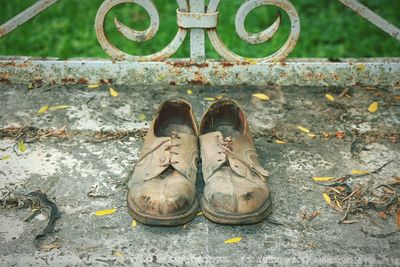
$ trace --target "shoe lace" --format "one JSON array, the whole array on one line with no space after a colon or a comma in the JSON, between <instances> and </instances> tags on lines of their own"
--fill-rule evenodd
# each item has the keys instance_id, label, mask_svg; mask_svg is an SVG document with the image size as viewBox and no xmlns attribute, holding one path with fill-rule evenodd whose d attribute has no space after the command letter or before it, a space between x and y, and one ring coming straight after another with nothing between
<instances>
[{"instance_id":1,"label":"shoe lace","mask_svg":"<svg viewBox=\"0 0 400 267\"><path fill-rule=\"evenodd\" d=\"M231 136L225 137L223 140L222 136L218 135L217 138L217 145L223 149L225 151L218 152L221 153L225 153L226 157L230 154L234 156L233 160L234 159L236 159L246 166L251 170L256 173L261 177L266 177L265 172L261 171L257 166L252 163L250 164L244 160L239 157L238 155L233 152L233 146L232 148L233 140ZM235 167L239 167L236 164ZM221 161L223 160L219 160L217 161Z\"/></svg>"},{"instance_id":2,"label":"shoe lace","mask_svg":"<svg viewBox=\"0 0 400 267\"><path fill-rule=\"evenodd\" d=\"M164 144L168 142L171 142L171 144L167 145L164 150L169 152L171 154L175 155L179 155L179 152L173 151L170 149L173 147L179 147L180 145L179 143L175 143L176 141L174 140L180 139L180 137L178 133L174 131L170 134L170 138L163 141L158 144L158 145L151 149L140 157L134 164L132 168L132 171L134 171L137 165L147 157L147 156L151 154L158 149ZM162 167L166 167L172 164L180 163L176 160L172 161L170 156L167 162L160 165L158 166ZM159 159L160 162L164 162L166 160L165 156L162 156L164 157Z\"/></svg>"}]
</instances>

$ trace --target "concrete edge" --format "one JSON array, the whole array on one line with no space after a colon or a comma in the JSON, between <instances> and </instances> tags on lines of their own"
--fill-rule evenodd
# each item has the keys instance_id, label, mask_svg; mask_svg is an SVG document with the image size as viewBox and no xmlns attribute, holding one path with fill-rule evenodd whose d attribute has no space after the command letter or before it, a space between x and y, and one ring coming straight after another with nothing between
<instances>
[{"instance_id":1,"label":"concrete edge","mask_svg":"<svg viewBox=\"0 0 400 267\"><path fill-rule=\"evenodd\" d=\"M207 61L200 64L191 62L187 60L170 60L163 62L123 62L100 59L74 59L63 61L55 59L33 59L25 57L0 57L0 82L15 84L28 83L61 84L71 84L112 83L122 85L193 85L226 86L252 85L257 86L273 85L290 86L335 86L339 87L350 86L364 86L395 87L400 86L400 58L343 59L330 60L326 59L294 59L283 62L267 63L253 63L249 61L244 63Z\"/></svg>"}]
</instances>

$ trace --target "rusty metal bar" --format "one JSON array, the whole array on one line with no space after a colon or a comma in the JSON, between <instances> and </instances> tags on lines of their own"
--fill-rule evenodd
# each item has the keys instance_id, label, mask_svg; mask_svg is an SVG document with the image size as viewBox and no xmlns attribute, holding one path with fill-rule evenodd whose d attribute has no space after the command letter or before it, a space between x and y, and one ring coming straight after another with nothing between
<instances>
[{"instance_id":1,"label":"rusty metal bar","mask_svg":"<svg viewBox=\"0 0 400 267\"><path fill-rule=\"evenodd\" d=\"M33 5L28 8L0 26L0 38L1 38L15 29L26 22L31 19L38 14L57 2L59 0L39 0Z\"/></svg>"},{"instance_id":2,"label":"rusty metal bar","mask_svg":"<svg viewBox=\"0 0 400 267\"><path fill-rule=\"evenodd\" d=\"M354 11L364 18L372 23L399 41L400 41L400 29L395 26L380 16L375 13L367 7L356 0L337 0Z\"/></svg>"}]
</instances>

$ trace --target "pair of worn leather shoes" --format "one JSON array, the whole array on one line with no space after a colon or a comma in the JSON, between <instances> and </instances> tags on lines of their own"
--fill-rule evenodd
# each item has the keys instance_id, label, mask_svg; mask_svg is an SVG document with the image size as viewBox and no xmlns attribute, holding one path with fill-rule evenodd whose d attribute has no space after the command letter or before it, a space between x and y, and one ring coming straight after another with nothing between
<instances>
[{"instance_id":1,"label":"pair of worn leather shoes","mask_svg":"<svg viewBox=\"0 0 400 267\"><path fill-rule=\"evenodd\" d=\"M271 202L267 180L268 172L260 166L244 112L235 100L223 99L212 104L203 116L199 131L190 103L184 100L172 100L166 101L161 104L144 140L143 148L129 181L128 186L129 190L127 199L129 211L134 218L140 222L151 225L164 225L168 226L185 224L198 214L198 200L196 192L196 181L199 157L199 139L202 164L202 172L205 184L204 193L201 201L201 207L205 216L212 221L223 224L249 224L258 222L267 217L271 209Z\"/></svg>"}]
</instances>

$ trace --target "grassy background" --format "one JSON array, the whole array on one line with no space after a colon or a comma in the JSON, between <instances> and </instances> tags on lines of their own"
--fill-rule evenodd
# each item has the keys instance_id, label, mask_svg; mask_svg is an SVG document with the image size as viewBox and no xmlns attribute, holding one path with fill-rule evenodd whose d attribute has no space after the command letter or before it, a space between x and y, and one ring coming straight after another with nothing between
<instances>
[{"instance_id":1,"label":"grassy background","mask_svg":"<svg viewBox=\"0 0 400 267\"><path fill-rule=\"evenodd\" d=\"M371 57L400 56L400 43L335 0L292 0L300 16L301 22L301 36L295 49L289 57ZM97 11L103 0L61 0L33 19L0 40L0 55L52 56L61 58L82 57L108 57L97 42L94 29L94 20ZM144 9L136 5L124 4L113 9L106 18L106 31L113 44L124 51L136 55L144 55L156 52L166 46L172 39L177 31L175 11L177 7L176 0L153 0L159 10L161 23L159 31L154 38L144 43L134 43L124 38L115 28L113 19L116 15L125 24L137 30L145 30L149 24L149 19ZM248 45L235 34L234 20L237 9L244 0L222 0L220 6L220 15L218 32L221 38L231 50L243 56L250 57L259 57L269 55L281 47L287 38L290 26L288 17L284 13L282 26L272 40L260 45ZM245 22L246 30L253 32L261 31L271 24L276 17L277 8L264 6L252 11ZM361 2L367 5L377 13L396 25L400 27L400 0L365 0ZM3 23L25 8L33 4L36 0L0 0L0 23ZM189 43L187 39L175 57L189 57ZM207 57L218 59L218 55L207 40Z\"/></svg>"}]
</instances>

